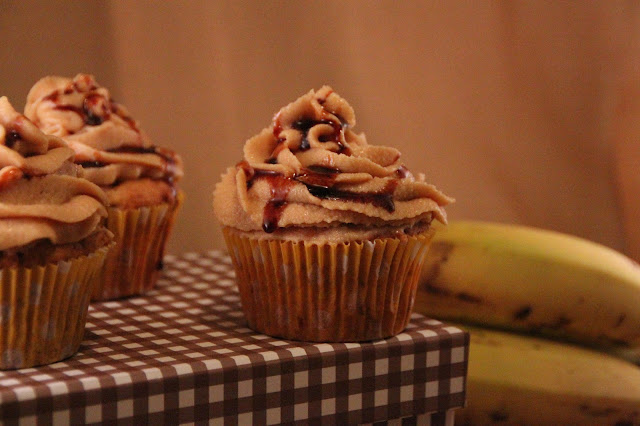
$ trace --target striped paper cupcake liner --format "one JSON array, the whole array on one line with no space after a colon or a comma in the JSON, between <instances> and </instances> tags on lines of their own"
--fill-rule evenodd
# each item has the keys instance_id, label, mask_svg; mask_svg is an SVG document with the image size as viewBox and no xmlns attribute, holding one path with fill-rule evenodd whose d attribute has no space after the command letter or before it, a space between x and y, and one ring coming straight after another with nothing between
<instances>
[{"instance_id":1,"label":"striped paper cupcake liner","mask_svg":"<svg viewBox=\"0 0 640 426\"><path fill-rule=\"evenodd\" d=\"M378 239L370 241L321 244L250 238L230 228L223 228L224 235L236 272L236 279L240 294L244 313L250 327L265 334L295 340L333 342L352 342L379 339L396 335L407 326L412 310L419 276L433 233L429 231L420 235Z\"/></svg>"},{"instance_id":2,"label":"striped paper cupcake liner","mask_svg":"<svg viewBox=\"0 0 640 426\"><path fill-rule=\"evenodd\" d=\"M69 357L77 352L83 338L89 303L95 281L104 263L105 257L112 245L97 250L91 254L66 261L33 267L8 267L0 270L0 369L18 369L53 363Z\"/></svg>"}]
</instances>

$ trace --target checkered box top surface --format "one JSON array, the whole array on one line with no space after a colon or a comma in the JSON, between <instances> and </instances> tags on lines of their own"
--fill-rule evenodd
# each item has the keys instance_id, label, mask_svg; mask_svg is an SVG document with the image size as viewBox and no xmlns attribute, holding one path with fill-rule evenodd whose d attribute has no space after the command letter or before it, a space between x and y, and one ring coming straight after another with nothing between
<instances>
[{"instance_id":1,"label":"checkered box top surface","mask_svg":"<svg viewBox=\"0 0 640 426\"><path fill-rule=\"evenodd\" d=\"M37 368L0 372L0 419L5 423L28 424L35 420L63 424L154 421L170 424L200 422L243 424L272 424L317 421L332 423L369 423L435 412L443 412L463 405L468 352L468 333L416 314L404 333L389 339L359 344L304 343L277 339L254 332L247 327L241 309L230 260L222 251L166 256L164 273L155 290L143 297L93 304L90 308L85 338L78 354L62 362Z\"/></svg>"}]
</instances>

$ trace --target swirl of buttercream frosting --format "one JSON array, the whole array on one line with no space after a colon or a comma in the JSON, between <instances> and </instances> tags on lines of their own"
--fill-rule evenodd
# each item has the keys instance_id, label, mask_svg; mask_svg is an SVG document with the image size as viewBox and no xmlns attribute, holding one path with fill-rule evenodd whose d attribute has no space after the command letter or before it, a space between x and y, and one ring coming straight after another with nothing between
<instances>
[{"instance_id":1,"label":"swirl of buttercream frosting","mask_svg":"<svg viewBox=\"0 0 640 426\"><path fill-rule=\"evenodd\" d=\"M85 177L96 184L103 186L115 185L119 182L147 178L166 181L172 184L183 176L183 169L181 157L170 150L154 146L146 134L129 114L124 106L114 101L106 88L99 85L90 74L78 74L73 79L56 76L44 77L33 86L28 95L24 114L46 133L61 137L76 152L75 161L85 167Z\"/></svg>"},{"instance_id":2,"label":"swirl of buttercream frosting","mask_svg":"<svg viewBox=\"0 0 640 426\"><path fill-rule=\"evenodd\" d=\"M235 167L229 168L216 187L214 198L214 210L222 224L244 231L256 231L261 229L269 233L279 229L303 227L330 227L347 224L366 227L409 227L419 224L427 224L434 218L446 223L445 206L453 200L425 181L424 175L413 176L400 160L400 151L390 147L369 145L364 135L354 133L355 113L351 106L327 85L316 91L311 91L280 110L274 117L271 125L245 143L243 160Z\"/></svg>"},{"instance_id":3,"label":"swirl of buttercream frosting","mask_svg":"<svg viewBox=\"0 0 640 426\"><path fill-rule=\"evenodd\" d=\"M0 97L0 251L20 247L39 240L48 239L54 244L60 244L77 242L92 234L106 215L107 196L98 186L81 177L82 169L73 163L74 152L61 138L45 134L23 115L16 112L6 97Z\"/></svg>"}]
</instances>

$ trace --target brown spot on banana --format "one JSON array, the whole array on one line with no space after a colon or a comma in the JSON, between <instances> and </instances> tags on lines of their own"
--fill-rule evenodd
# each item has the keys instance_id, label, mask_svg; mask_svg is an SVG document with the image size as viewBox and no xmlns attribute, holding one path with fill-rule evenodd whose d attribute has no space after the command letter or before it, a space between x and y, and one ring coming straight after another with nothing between
<instances>
[{"instance_id":1,"label":"brown spot on banana","mask_svg":"<svg viewBox=\"0 0 640 426\"><path fill-rule=\"evenodd\" d=\"M561 315L557 319L554 323L549 324L547 327L553 330L560 330L564 329L572 323L572 320L566 317Z\"/></svg>"},{"instance_id":2,"label":"brown spot on banana","mask_svg":"<svg viewBox=\"0 0 640 426\"><path fill-rule=\"evenodd\" d=\"M599 408L590 406L586 404L583 404L579 406L580 411L586 415L593 417L608 417L618 412L618 410L612 407Z\"/></svg>"},{"instance_id":3,"label":"brown spot on banana","mask_svg":"<svg viewBox=\"0 0 640 426\"><path fill-rule=\"evenodd\" d=\"M626 318L626 313L625 315L624 313L619 316L617 321L613 328L615 328L619 327L624 321Z\"/></svg>"},{"instance_id":4,"label":"brown spot on banana","mask_svg":"<svg viewBox=\"0 0 640 426\"><path fill-rule=\"evenodd\" d=\"M508 413L506 411L502 410L499 410L489 413L489 417L493 423L499 423L508 421L509 417Z\"/></svg>"},{"instance_id":5,"label":"brown spot on banana","mask_svg":"<svg viewBox=\"0 0 640 426\"><path fill-rule=\"evenodd\" d=\"M451 292L447 289L437 286L436 286L431 283L425 282L423 286L423 290L428 293L433 295L440 296L445 296L449 297L451 296Z\"/></svg>"},{"instance_id":6,"label":"brown spot on banana","mask_svg":"<svg viewBox=\"0 0 640 426\"><path fill-rule=\"evenodd\" d=\"M456 248L453 244L437 241L432 243L428 251L427 259L423 267L421 277L421 283L425 289L440 273L441 266L447 262L451 253Z\"/></svg>"},{"instance_id":7,"label":"brown spot on banana","mask_svg":"<svg viewBox=\"0 0 640 426\"><path fill-rule=\"evenodd\" d=\"M479 297L468 293L462 292L455 294L456 298L464 302L466 302L476 304L482 304L483 300Z\"/></svg>"},{"instance_id":8,"label":"brown spot on banana","mask_svg":"<svg viewBox=\"0 0 640 426\"><path fill-rule=\"evenodd\" d=\"M514 319L520 321L526 320L531 314L532 310L532 308L530 305L526 305L517 311L514 315Z\"/></svg>"},{"instance_id":9,"label":"brown spot on banana","mask_svg":"<svg viewBox=\"0 0 640 426\"><path fill-rule=\"evenodd\" d=\"M630 348L632 346L630 342L626 340L620 339L611 338L603 334L601 334L596 338L606 346L613 347L617 346L626 348Z\"/></svg>"},{"instance_id":10,"label":"brown spot on banana","mask_svg":"<svg viewBox=\"0 0 640 426\"><path fill-rule=\"evenodd\" d=\"M428 293L433 296L439 297L442 299L456 299L460 301L475 304L483 304L484 302L482 298L478 296L465 292L454 293L448 289L443 287L437 286L432 283L425 283L422 288L424 292Z\"/></svg>"},{"instance_id":11,"label":"brown spot on banana","mask_svg":"<svg viewBox=\"0 0 640 426\"><path fill-rule=\"evenodd\" d=\"M564 331L566 327L570 325L574 321L562 315L560 315L555 321L551 322L532 323L527 326L532 331L537 333L541 333L545 330L556 331Z\"/></svg>"}]
</instances>

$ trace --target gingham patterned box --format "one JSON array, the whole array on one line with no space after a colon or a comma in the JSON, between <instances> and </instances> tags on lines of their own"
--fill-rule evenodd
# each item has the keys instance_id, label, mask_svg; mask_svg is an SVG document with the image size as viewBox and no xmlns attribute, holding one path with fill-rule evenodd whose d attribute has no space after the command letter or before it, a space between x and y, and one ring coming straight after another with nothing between
<instances>
[{"instance_id":1,"label":"gingham patterned box","mask_svg":"<svg viewBox=\"0 0 640 426\"><path fill-rule=\"evenodd\" d=\"M186 254L180 257L167 256L164 274L156 290L144 297L95 304L91 307L85 337L79 353L66 361L38 368L0 372L0 419L3 424L31 424L37 421L48 424L123 423L177 424L182 423L239 424L317 423L328 424L395 423L453 424L454 409L464 404L469 334L415 314L406 331L393 338L362 344L315 344L280 340L256 333L247 328L240 307L230 259L223 252L213 251L204 254Z\"/></svg>"}]
</instances>

